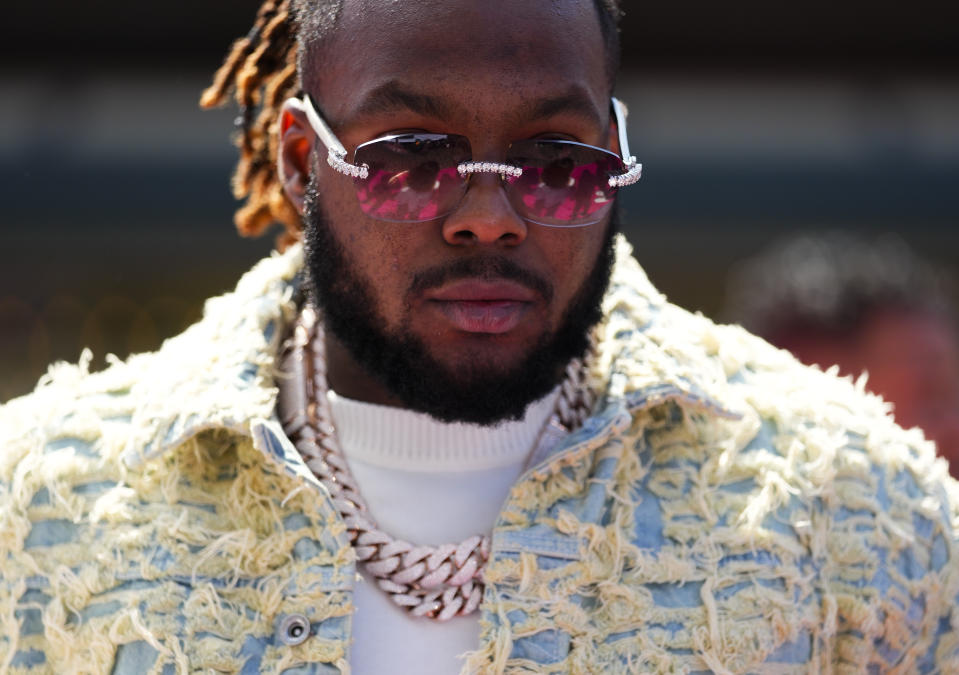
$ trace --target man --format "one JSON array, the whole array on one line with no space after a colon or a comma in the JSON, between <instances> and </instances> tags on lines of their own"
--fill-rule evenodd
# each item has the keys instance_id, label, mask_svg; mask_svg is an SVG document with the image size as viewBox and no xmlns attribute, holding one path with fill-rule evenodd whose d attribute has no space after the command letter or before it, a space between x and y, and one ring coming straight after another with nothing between
<instances>
[{"instance_id":1,"label":"man","mask_svg":"<svg viewBox=\"0 0 959 675\"><path fill-rule=\"evenodd\" d=\"M868 374L867 388L893 404L896 421L906 428L917 426L937 445L938 453L949 461L953 477L959 472L959 326L946 274L920 258L898 237L867 238L843 232L828 232L820 234L810 233L784 238L743 263L731 280L727 294L726 317L794 354L802 362L827 368L835 364L842 375Z\"/></svg>"},{"instance_id":2,"label":"man","mask_svg":"<svg viewBox=\"0 0 959 675\"><path fill-rule=\"evenodd\" d=\"M668 304L649 284L614 229L614 194L639 176L625 146L624 114L610 95L615 72L615 5L577 0L381 2L346 0L341 4L265 2L251 35L237 44L205 101L215 104L232 85L244 108L237 189L251 198L238 218L242 229L255 232L277 217L304 243L257 265L231 294L208 302L205 319L155 353L135 356L100 373L57 365L33 395L11 402L3 412L2 662L13 672L662 672L950 671L957 668L952 608L957 591L953 485L922 436L896 428L880 401L798 363L737 328L720 327Z\"/></svg>"}]
</instances>

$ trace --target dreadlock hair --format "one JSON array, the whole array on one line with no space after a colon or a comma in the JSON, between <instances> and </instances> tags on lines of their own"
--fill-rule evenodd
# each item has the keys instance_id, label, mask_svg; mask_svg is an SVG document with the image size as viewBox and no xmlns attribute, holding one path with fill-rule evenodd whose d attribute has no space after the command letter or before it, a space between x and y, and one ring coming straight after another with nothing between
<instances>
[{"instance_id":1,"label":"dreadlock hair","mask_svg":"<svg viewBox=\"0 0 959 675\"><path fill-rule=\"evenodd\" d=\"M299 214L285 196L275 170L278 141L279 110L285 99L302 94L300 76L307 52L332 32L344 0L263 0L253 26L247 35L235 41L223 63L214 75L212 84L201 94L200 104L204 109L226 104L231 93L239 107L235 143L239 149L239 159L232 178L232 189L235 199L247 201L235 212L234 220L240 235L250 237L259 236L274 223L281 223L285 229L276 239L277 248L281 250L298 239L302 226ZM619 66L619 40L620 0L594 0L606 49L607 73L611 87Z\"/></svg>"}]
</instances>

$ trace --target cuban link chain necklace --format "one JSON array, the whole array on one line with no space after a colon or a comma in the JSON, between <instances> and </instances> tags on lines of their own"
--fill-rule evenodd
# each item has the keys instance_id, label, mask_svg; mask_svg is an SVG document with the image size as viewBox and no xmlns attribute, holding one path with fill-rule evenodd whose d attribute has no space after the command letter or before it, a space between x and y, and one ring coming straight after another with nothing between
<instances>
[{"instance_id":1,"label":"cuban link chain necklace","mask_svg":"<svg viewBox=\"0 0 959 675\"><path fill-rule=\"evenodd\" d=\"M474 535L457 544L419 545L396 539L380 529L369 512L337 439L327 395L324 331L317 310L307 305L300 313L282 359L284 375L280 380L280 417L286 434L301 454L307 466L328 490L335 506L345 522L358 560L392 600L415 616L443 620L476 611L483 594L483 571L489 555L490 540L488 535ZM567 368L555 408L546 426L547 430L564 432L578 427L588 415L593 403L592 393L585 383L585 369L581 360L575 358ZM533 452L532 457L539 456L545 432Z\"/></svg>"}]
</instances>

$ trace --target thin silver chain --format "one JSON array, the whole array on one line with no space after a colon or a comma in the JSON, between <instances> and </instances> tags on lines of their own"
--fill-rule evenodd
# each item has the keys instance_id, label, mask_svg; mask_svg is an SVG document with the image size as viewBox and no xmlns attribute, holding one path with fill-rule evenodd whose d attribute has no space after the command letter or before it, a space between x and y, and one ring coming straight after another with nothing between
<instances>
[{"instance_id":1,"label":"thin silver chain","mask_svg":"<svg viewBox=\"0 0 959 675\"><path fill-rule=\"evenodd\" d=\"M467 615L477 609L483 594L483 571L489 556L490 540L487 535L474 535L457 544L422 546L396 539L380 529L371 516L338 442L329 404L323 327L316 310L308 306L301 311L283 358L284 377L280 381L280 415L285 432L301 454L309 468L328 490L335 506L347 525L349 537L358 559L382 590L397 604L407 609L412 615L443 621L459 615ZM567 430L578 427L591 411L593 400L582 361L575 358L568 366L548 428Z\"/></svg>"}]
</instances>

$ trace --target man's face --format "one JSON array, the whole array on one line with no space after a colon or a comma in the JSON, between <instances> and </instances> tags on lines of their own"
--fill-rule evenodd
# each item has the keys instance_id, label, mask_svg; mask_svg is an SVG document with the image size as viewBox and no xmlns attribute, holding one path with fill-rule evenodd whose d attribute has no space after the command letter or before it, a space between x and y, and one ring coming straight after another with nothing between
<instances>
[{"instance_id":1,"label":"man's face","mask_svg":"<svg viewBox=\"0 0 959 675\"><path fill-rule=\"evenodd\" d=\"M457 209L444 218L422 223L392 223L371 219L360 210L352 181L325 165L326 148L316 142L310 196L306 204L309 266L330 328L351 359L383 383L397 402L448 419L488 422L521 413L527 403L557 383L561 366L585 346L584 333L597 317L597 304L608 277L609 223L574 228L551 228L526 222L512 209L497 175L477 174ZM311 59L303 80L349 153L359 144L395 131L424 131L468 136L475 160L502 161L510 142L542 136L610 147L608 81L598 20L592 2L516 1L511 0L380 3L348 0L333 35ZM337 365L331 355L331 386L349 396L351 383L335 376ZM522 398L488 406L477 399Z\"/></svg>"}]
</instances>

